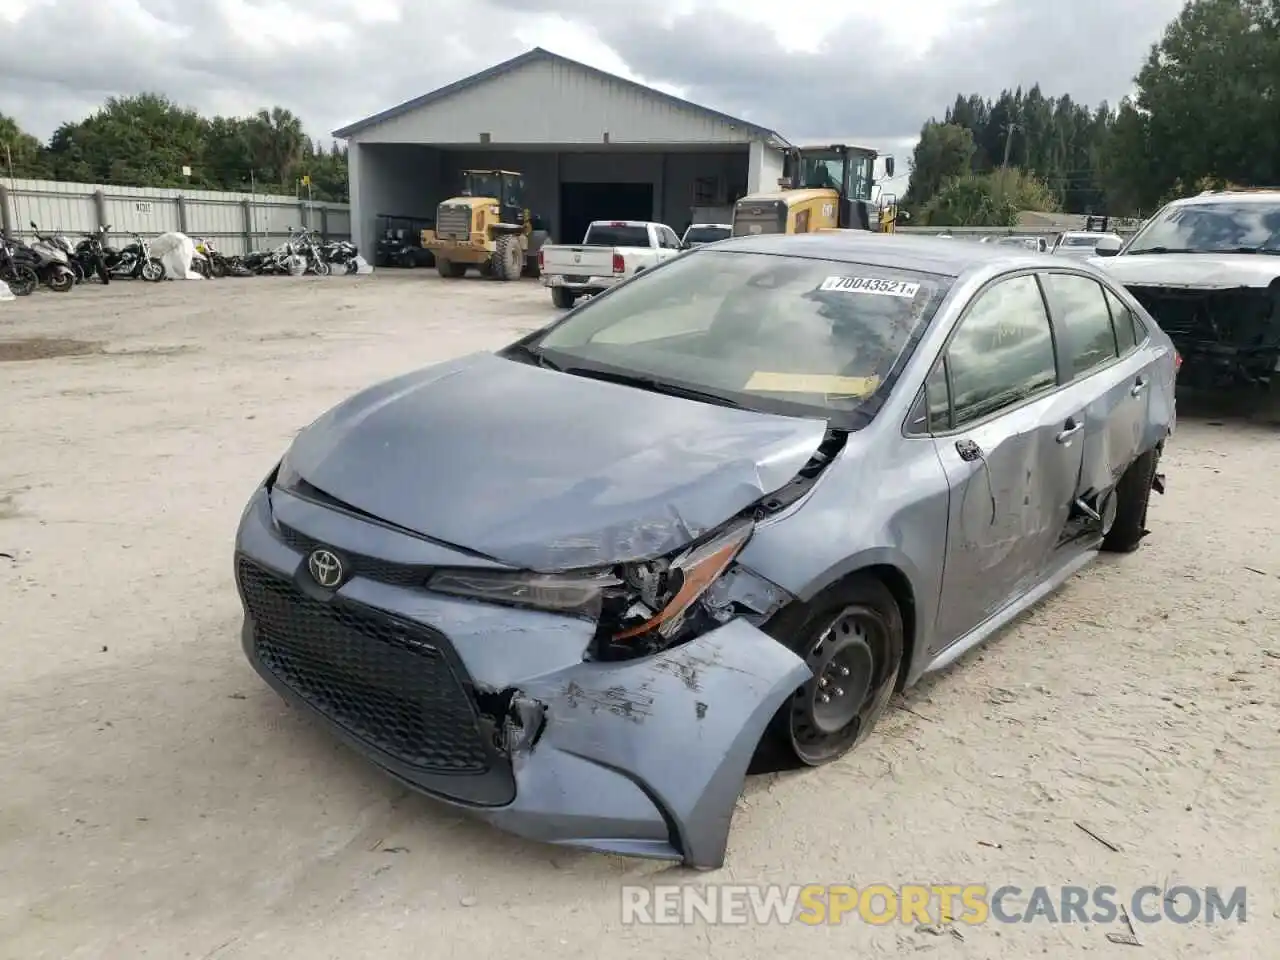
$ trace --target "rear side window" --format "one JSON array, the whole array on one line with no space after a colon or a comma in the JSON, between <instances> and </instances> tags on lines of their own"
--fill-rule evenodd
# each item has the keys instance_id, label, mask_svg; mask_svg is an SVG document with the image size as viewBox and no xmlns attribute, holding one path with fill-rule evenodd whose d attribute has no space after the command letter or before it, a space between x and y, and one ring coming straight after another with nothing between
<instances>
[{"instance_id":1,"label":"rear side window","mask_svg":"<svg viewBox=\"0 0 1280 960\"><path fill-rule=\"evenodd\" d=\"M1057 385L1057 374L1053 335L1038 284L1033 276L1024 275L999 282L981 293L959 325L947 352L953 427L958 427L981 419Z\"/></svg>"},{"instance_id":2,"label":"rear side window","mask_svg":"<svg viewBox=\"0 0 1280 960\"><path fill-rule=\"evenodd\" d=\"M1095 368L1117 357L1117 338L1112 326L1112 316L1101 285L1092 279L1077 275L1051 273L1043 276L1047 299L1060 332L1068 367L1074 377L1084 376Z\"/></svg>"},{"instance_id":3,"label":"rear side window","mask_svg":"<svg viewBox=\"0 0 1280 960\"><path fill-rule=\"evenodd\" d=\"M650 247L649 233L645 226L632 226L603 224L589 226L583 245L588 246L623 247Z\"/></svg>"},{"instance_id":4,"label":"rear side window","mask_svg":"<svg viewBox=\"0 0 1280 960\"><path fill-rule=\"evenodd\" d=\"M1108 289L1105 294L1112 315L1119 353L1122 355L1146 339L1146 332L1141 323L1129 308Z\"/></svg>"}]
</instances>

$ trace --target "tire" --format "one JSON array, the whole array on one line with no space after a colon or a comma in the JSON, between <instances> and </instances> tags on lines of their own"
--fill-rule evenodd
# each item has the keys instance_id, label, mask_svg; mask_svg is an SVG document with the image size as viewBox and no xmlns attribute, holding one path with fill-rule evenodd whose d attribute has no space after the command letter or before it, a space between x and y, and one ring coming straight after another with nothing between
<instances>
[{"instance_id":1,"label":"tire","mask_svg":"<svg viewBox=\"0 0 1280 960\"><path fill-rule=\"evenodd\" d=\"M210 273L213 278L224 278L227 274L227 264L220 257L216 257L209 262L209 269Z\"/></svg>"},{"instance_id":2,"label":"tire","mask_svg":"<svg viewBox=\"0 0 1280 960\"><path fill-rule=\"evenodd\" d=\"M166 270L163 263L157 258L150 258L141 265L139 274L143 280L151 282L159 282L165 279L166 274Z\"/></svg>"},{"instance_id":3,"label":"tire","mask_svg":"<svg viewBox=\"0 0 1280 960\"><path fill-rule=\"evenodd\" d=\"M1103 540L1101 549L1108 552L1127 553L1135 551L1148 532L1146 525L1147 514L1159 457L1159 452L1152 450L1138 457L1127 469L1117 485L1115 493L1116 498L1115 519Z\"/></svg>"},{"instance_id":4,"label":"tire","mask_svg":"<svg viewBox=\"0 0 1280 960\"><path fill-rule=\"evenodd\" d=\"M60 293L64 293L69 291L75 286L75 275L68 269L66 270L56 270L49 273L46 283L50 290Z\"/></svg>"},{"instance_id":5,"label":"tire","mask_svg":"<svg viewBox=\"0 0 1280 960\"><path fill-rule=\"evenodd\" d=\"M345 261L344 266L344 273L347 275L351 275L358 272L358 265L354 259Z\"/></svg>"},{"instance_id":6,"label":"tire","mask_svg":"<svg viewBox=\"0 0 1280 960\"><path fill-rule=\"evenodd\" d=\"M497 239L492 260L492 275L494 279L506 282L518 280L523 272L524 256L517 236L509 234L504 234Z\"/></svg>"},{"instance_id":7,"label":"tire","mask_svg":"<svg viewBox=\"0 0 1280 960\"><path fill-rule=\"evenodd\" d=\"M551 290L552 301L554 306L561 309L568 309L572 308L576 299L576 295L569 290L563 287L552 287Z\"/></svg>"},{"instance_id":8,"label":"tire","mask_svg":"<svg viewBox=\"0 0 1280 960\"><path fill-rule=\"evenodd\" d=\"M37 274L32 268L24 266L17 266L12 270L0 274L0 279L3 279L15 296L28 296L32 294L39 284L39 279Z\"/></svg>"},{"instance_id":9,"label":"tire","mask_svg":"<svg viewBox=\"0 0 1280 960\"><path fill-rule=\"evenodd\" d=\"M897 686L904 659L904 620L893 594L879 578L857 574L821 592L808 603L796 602L776 615L763 629L802 657L815 675L795 692L772 719L758 754L783 766L820 766L840 759L865 740L888 705Z\"/></svg>"},{"instance_id":10,"label":"tire","mask_svg":"<svg viewBox=\"0 0 1280 960\"><path fill-rule=\"evenodd\" d=\"M448 279L455 279L463 277L466 273L467 265L438 258L436 260L436 268L440 277Z\"/></svg>"},{"instance_id":11,"label":"tire","mask_svg":"<svg viewBox=\"0 0 1280 960\"><path fill-rule=\"evenodd\" d=\"M74 284L78 285L83 282L86 276L83 266L79 261L71 260L68 265L73 274Z\"/></svg>"},{"instance_id":12,"label":"tire","mask_svg":"<svg viewBox=\"0 0 1280 960\"><path fill-rule=\"evenodd\" d=\"M210 279L210 269L207 261L194 258L191 264L191 269L205 279Z\"/></svg>"},{"instance_id":13,"label":"tire","mask_svg":"<svg viewBox=\"0 0 1280 960\"><path fill-rule=\"evenodd\" d=\"M314 274L320 277L328 277L331 271L328 263L322 260L317 260L313 265Z\"/></svg>"}]
</instances>

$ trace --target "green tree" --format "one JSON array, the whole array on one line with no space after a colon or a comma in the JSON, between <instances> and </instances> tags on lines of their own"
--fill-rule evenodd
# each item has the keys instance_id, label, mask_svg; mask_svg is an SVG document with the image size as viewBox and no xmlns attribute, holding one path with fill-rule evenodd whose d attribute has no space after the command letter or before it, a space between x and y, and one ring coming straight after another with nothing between
<instances>
[{"instance_id":1,"label":"green tree","mask_svg":"<svg viewBox=\"0 0 1280 960\"><path fill-rule=\"evenodd\" d=\"M44 147L37 138L21 130L16 121L4 114L0 114L0 172L19 178L41 179L50 177L52 173Z\"/></svg>"},{"instance_id":2,"label":"green tree","mask_svg":"<svg viewBox=\"0 0 1280 960\"><path fill-rule=\"evenodd\" d=\"M260 110L248 123L248 138L258 179L288 188L292 192L299 162L310 142L304 133L301 121L287 109L278 106Z\"/></svg>"},{"instance_id":3,"label":"green tree","mask_svg":"<svg viewBox=\"0 0 1280 960\"><path fill-rule=\"evenodd\" d=\"M923 210L923 224L930 226L974 226L1013 227L1017 225L1019 213L1023 211L1056 211L1059 203L1045 183L1015 168L981 174L968 174L948 180Z\"/></svg>"},{"instance_id":4,"label":"green tree","mask_svg":"<svg viewBox=\"0 0 1280 960\"><path fill-rule=\"evenodd\" d=\"M971 129L955 123L941 124L931 121L924 125L911 160L911 179L902 204L910 210L917 211L923 208L938 192L946 181L970 173L976 149Z\"/></svg>"}]
</instances>

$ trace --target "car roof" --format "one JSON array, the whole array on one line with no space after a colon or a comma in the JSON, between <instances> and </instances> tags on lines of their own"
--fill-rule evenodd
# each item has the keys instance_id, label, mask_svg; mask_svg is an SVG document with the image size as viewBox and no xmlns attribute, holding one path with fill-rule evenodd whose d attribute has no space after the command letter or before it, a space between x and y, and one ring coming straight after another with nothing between
<instances>
[{"instance_id":1,"label":"car roof","mask_svg":"<svg viewBox=\"0 0 1280 960\"><path fill-rule=\"evenodd\" d=\"M899 234L884 234L858 230L850 230L798 235L765 234L726 239L716 244L716 251L738 251L822 259L958 277L975 268L1007 265L1011 268L1026 266L1062 267L1061 258L1035 252L1024 247L956 241L952 238Z\"/></svg>"},{"instance_id":2,"label":"car roof","mask_svg":"<svg viewBox=\"0 0 1280 960\"><path fill-rule=\"evenodd\" d=\"M1274 204L1280 201L1280 189L1260 189L1245 191L1220 191L1206 192L1195 196L1182 198L1172 201L1171 206L1210 205L1218 202L1245 203L1265 203Z\"/></svg>"}]
</instances>

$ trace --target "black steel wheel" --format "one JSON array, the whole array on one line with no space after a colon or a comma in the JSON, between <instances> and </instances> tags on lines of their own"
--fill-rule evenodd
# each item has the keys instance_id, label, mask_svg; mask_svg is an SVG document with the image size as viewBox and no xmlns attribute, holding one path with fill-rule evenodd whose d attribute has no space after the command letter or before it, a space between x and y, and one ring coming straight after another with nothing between
<instances>
[{"instance_id":1,"label":"black steel wheel","mask_svg":"<svg viewBox=\"0 0 1280 960\"><path fill-rule=\"evenodd\" d=\"M0 279L4 280L12 293L16 296L30 296L39 284L38 274L32 268L25 266L16 266L12 270L0 271Z\"/></svg>"},{"instance_id":2,"label":"black steel wheel","mask_svg":"<svg viewBox=\"0 0 1280 960\"><path fill-rule=\"evenodd\" d=\"M819 766L841 758L866 738L888 705L903 666L904 620L891 591L878 578L857 576L825 591L812 601L781 612L765 629L790 647L809 667L813 676L793 694L771 722L773 747L784 747L793 765Z\"/></svg>"}]
</instances>

